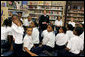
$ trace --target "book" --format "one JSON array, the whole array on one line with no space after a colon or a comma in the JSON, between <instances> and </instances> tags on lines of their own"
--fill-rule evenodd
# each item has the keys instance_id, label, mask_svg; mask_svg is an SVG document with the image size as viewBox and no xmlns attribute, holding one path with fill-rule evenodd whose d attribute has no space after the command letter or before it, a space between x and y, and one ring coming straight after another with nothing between
<instances>
[{"instance_id":1,"label":"book","mask_svg":"<svg viewBox=\"0 0 85 57\"><path fill-rule=\"evenodd\" d=\"M44 3L44 1L38 1L38 5L43 5Z\"/></svg>"},{"instance_id":2,"label":"book","mask_svg":"<svg viewBox=\"0 0 85 57\"><path fill-rule=\"evenodd\" d=\"M44 1L44 5L51 5L51 1Z\"/></svg>"},{"instance_id":3,"label":"book","mask_svg":"<svg viewBox=\"0 0 85 57\"><path fill-rule=\"evenodd\" d=\"M6 1L1 1L1 7L6 7L7 6Z\"/></svg>"}]
</instances>

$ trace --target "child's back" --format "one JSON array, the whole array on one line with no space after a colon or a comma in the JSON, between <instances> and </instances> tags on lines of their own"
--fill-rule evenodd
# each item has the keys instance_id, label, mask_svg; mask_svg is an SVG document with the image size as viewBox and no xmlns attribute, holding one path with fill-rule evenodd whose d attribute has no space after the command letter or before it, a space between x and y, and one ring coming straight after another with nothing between
<instances>
[{"instance_id":1,"label":"child's back","mask_svg":"<svg viewBox=\"0 0 85 57\"><path fill-rule=\"evenodd\" d=\"M81 38L77 36L75 36L71 38L68 42L67 47L70 48L70 52L71 52L75 54L79 54L81 49L82 51L83 49L83 42Z\"/></svg>"},{"instance_id":2,"label":"child's back","mask_svg":"<svg viewBox=\"0 0 85 57\"><path fill-rule=\"evenodd\" d=\"M65 33L68 35L69 40L74 36L73 31L69 30Z\"/></svg>"},{"instance_id":3,"label":"child's back","mask_svg":"<svg viewBox=\"0 0 85 57\"><path fill-rule=\"evenodd\" d=\"M56 43L58 46L62 46L66 44L68 40L68 35L67 35L63 33L59 33L58 35L57 33L56 39Z\"/></svg>"}]
</instances>

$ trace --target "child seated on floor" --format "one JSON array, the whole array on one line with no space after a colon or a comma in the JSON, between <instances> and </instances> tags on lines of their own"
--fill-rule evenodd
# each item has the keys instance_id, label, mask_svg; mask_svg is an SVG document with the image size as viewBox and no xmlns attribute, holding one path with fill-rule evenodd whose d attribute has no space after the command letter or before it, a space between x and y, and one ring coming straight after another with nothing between
<instances>
[{"instance_id":1,"label":"child seated on floor","mask_svg":"<svg viewBox=\"0 0 85 57\"><path fill-rule=\"evenodd\" d=\"M34 46L32 38L32 31L33 31L32 27L27 27L26 29L26 33L27 33L24 38L24 39L23 43L24 41L23 47L25 52L24 55L27 56L37 56L37 54L33 53L32 49L34 49Z\"/></svg>"},{"instance_id":2,"label":"child seated on floor","mask_svg":"<svg viewBox=\"0 0 85 57\"><path fill-rule=\"evenodd\" d=\"M54 26L49 24L47 27L47 30L44 30L42 34L43 38L41 47L44 48L42 50L52 51L55 46L55 35L54 30Z\"/></svg>"},{"instance_id":3,"label":"child seated on floor","mask_svg":"<svg viewBox=\"0 0 85 57\"><path fill-rule=\"evenodd\" d=\"M56 44L55 49L58 50L64 49L66 44L68 40L68 35L66 35L66 28L64 27L60 27L59 32L56 36Z\"/></svg>"},{"instance_id":4,"label":"child seated on floor","mask_svg":"<svg viewBox=\"0 0 85 57\"><path fill-rule=\"evenodd\" d=\"M79 36L83 33L83 29L80 27L76 27L73 32L75 36L73 37L69 40L67 45L65 49L66 50L66 54L64 51L65 54L63 55L68 56L79 56L79 55L83 49L83 41Z\"/></svg>"}]
</instances>

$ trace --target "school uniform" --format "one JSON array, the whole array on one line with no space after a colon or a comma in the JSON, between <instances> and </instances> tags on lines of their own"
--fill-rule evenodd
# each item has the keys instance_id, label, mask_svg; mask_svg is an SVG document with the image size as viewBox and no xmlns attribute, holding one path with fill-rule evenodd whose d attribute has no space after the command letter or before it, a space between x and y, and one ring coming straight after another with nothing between
<instances>
[{"instance_id":1,"label":"school uniform","mask_svg":"<svg viewBox=\"0 0 85 57\"><path fill-rule=\"evenodd\" d=\"M46 30L44 30L41 35L42 39L41 37L40 42L42 41L43 37L45 37L48 33L48 31Z\"/></svg>"},{"instance_id":2,"label":"school uniform","mask_svg":"<svg viewBox=\"0 0 85 57\"><path fill-rule=\"evenodd\" d=\"M68 47L70 49L67 54L68 55L76 55L76 56L80 54L80 50L83 50L83 41L79 36L75 36L69 40L67 45L67 49Z\"/></svg>"},{"instance_id":3,"label":"school uniform","mask_svg":"<svg viewBox=\"0 0 85 57\"><path fill-rule=\"evenodd\" d=\"M71 21L67 24L71 24L74 28L75 26L75 22L71 22Z\"/></svg>"},{"instance_id":4,"label":"school uniform","mask_svg":"<svg viewBox=\"0 0 85 57\"><path fill-rule=\"evenodd\" d=\"M25 47L32 52L36 54L39 54L41 51L40 50L42 50L39 47L36 48L36 47L34 47L34 44L32 39L32 36L30 36L26 34L24 38L24 41L23 42L25 43L23 44L23 48ZM26 51L23 49L24 52L24 56L32 56L26 52ZM40 50L39 49L40 49ZM40 51L40 52L39 51Z\"/></svg>"},{"instance_id":5,"label":"school uniform","mask_svg":"<svg viewBox=\"0 0 85 57\"><path fill-rule=\"evenodd\" d=\"M24 19L23 25L25 26L29 26L30 25L32 21L28 21L28 19Z\"/></svg>"},{"instance_id":6,"label":"school uniform","mask_svg":"<svg viewBox=\"0 0 85 57\"><path fill-rule=\"evenodd\" d=\"M3 26L5 27L1 27L1 53L3 53L7 51L9 51L10 47L7 37L9 34L11 30L11 27L7 27Z\"/></svg>"},{"instance_id":7,"label":"school uniform","mask_svg":"<svg viewBox=\"0 0 85 57\"><path fill-rule=\"evenodd\" d=\"M56 27L57 26L62 26L62 20L58 21L57 19L55 22Z\"/></svg>"},{"instance_id":8,"label":"school uniform","mask_svg":"<svg viewBox=\"0 0 85 57\"><path fill-rule=\"evenodd\" d=\"M22 50L23 38L23 34L24 30L22 26L19 26L19 27L14 23L12 21L12 33L14 40L15 38L14 45L14 51L17 56L20 56L22 54Z\"/></svg>"},{"instance_id":9,"label":"school uniform","mask_svg":"<svg viewBox=\"0 0 85 57\"><path fill-rule=\"evenodd\" d=\"M67 35L63 33L60 33L56 35L56 48L54 49L61 50L59 49L64 49L66 44L68 40L68 35Z\"/></svg>"},{"instance_id":10,"label":"school uniform","mask_svg":"<svg viewBox=\"0 0 85 57\"><path fill-rule=\"evenodd\" d=\"M63 24L62 20L58 21L57 19L55 22L55 24L57 32L58 34L59 32L60 27L56 27L59 26L63 26Z\"/></svg>"},{"instance_id":11,"label":"school uniform","mask_svg":"<svg viewBox=\"0 0 85 57\"><path fill-rule=\"evenodd\" d=\"M37 27L34 27L32 32L32 36L33 42L36 46L39 44L39 32Z\"/></svg>"},{"instance_id":12,"label":"school uniform","mask_svg":"<svg viewBox=\"0 0 85 57\"><path fill-rule=\"evenodd\" d=\"M42 43L43 47L42 45L43 50L52 51L55 46L55 36L54 32L48 32L43 38Z\"/></svg>"},{"instance_id":13,"label":"school uniform","mask_svg":"<svg viewBox=\"0 0 85 57\"><path fill-rule=\"evenodd\" d=\"M65 33L68 35L68 40L69 40L73 37L74 37L73 31L69 30Z\"/></svg>"},{"instance_id":14,"label":"school uniform","mask_svg":"<svg viewBox=\"0 0 85 57\"><path fill-rule=\"evenodd\" d=\"M48 31L46 30L44 30L41 35L43 37L45 37L48 33Z\"/></svg>"}]
</instances>

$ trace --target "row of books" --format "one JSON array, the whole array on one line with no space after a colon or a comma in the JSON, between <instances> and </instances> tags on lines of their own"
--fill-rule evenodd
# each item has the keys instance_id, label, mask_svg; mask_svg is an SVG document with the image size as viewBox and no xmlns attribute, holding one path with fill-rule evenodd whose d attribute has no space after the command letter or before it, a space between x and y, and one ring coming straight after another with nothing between
<instances>
[{"instance_id":1,"label":"row of books","mask_svg":"<svg viewBox=\"0 0 85 57\"><path fill-rule=\"evenodd\" d=\"M56 11L47 11L48 14L53 14L62 15L62 12ZM30 13L43 13L43 11L35 11L31 10Z\"/></svg>"},{"instance_id":2,"label":"row of books","mask_svg":"<svg viewBox=\"0 0 85 57\"><path fill-rule=\"evenodd\" d=\"M7 7L12 8L17 8L17 7L21 9L21 8L25 8L29 5L47 5L56 6L58 5L50 5L52 4L50 3L54 4L54 2L52 3L52 1L6 1L6 3L5 4L7 5L4 5L3 4L2 2L2 7L3 6L4 6L8 5L7 6ZM53 8L56 9L58 8ZM62 4L61 2L60 4ZM57 2L57 1L56 0L56 2ZM49 7L49 9L50 9L50 8Z\"/></svg>"},{"instance_id":3,"label":"row of books","mask_svg":"<svg viewBox=\"0 0 85 57\"><path fill-rule=\"evenodd\" d=\"M84 14L67 14L67 16L71 16L80 17L84 17Z\"/></svg>"}]
</instances>

